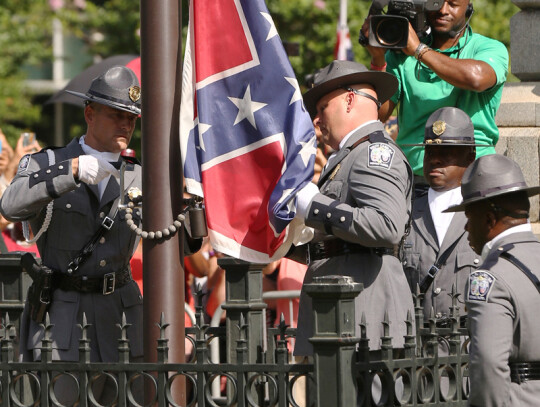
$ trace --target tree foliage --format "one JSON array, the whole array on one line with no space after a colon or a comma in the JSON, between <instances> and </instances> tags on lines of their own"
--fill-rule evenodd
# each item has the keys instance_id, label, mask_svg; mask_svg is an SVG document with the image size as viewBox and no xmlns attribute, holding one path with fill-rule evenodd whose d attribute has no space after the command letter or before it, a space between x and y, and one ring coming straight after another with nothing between
<instances>
[{"instance_id":1,"label":"tree foliage","mask_svg":"<svg viewBox=\"0 0 540 407\"><path fill-rule=\"evenodd\" d=\"M22 67L32 65L39 65L45 61L51 59L51 25L52 14L44 1L26 0L3 0L0 4L0 25L2 29L0 33L0 126L10 142L14 143L21 130L29 128L40 120L40 107L33 105L31 92L24 85L25 74Z\"/></svg>"},{"instance_id":2,"label":"tree foliage","mask_svg":"<svg viewBox=\"0 0 540 407\"><path fill-rule=\"evenodd\" d=\"M339 12L339 0L265 0L282 39L287 42L298 43L300 47L300 55L289 57L300 83L303 83L306 75L331 62L336 39L336 31ZM88 0L86 10L81 10L74 7L65 7L60 14L66 24L73 33L85 41L92 53L103 56L125 53L140 53L139 35L140 31L139 16L139 3L122 0ZM508 46L510 41L509 18L520 9L507 0L474 0L475 12L471 22L475 31L501 41ZM348 21L355 60L369 65L369 57L367 51L360 46L357 40L359 31L368 12L371 2L366 0L348 0ZM184 35L188 11L188 1L182 0L183 11Z\"/></svg>"},{"instance_id":3,"label":"tree foliage","mask_svg":"<svg viewBox=\"0 0 540 407\"><path fill-rule=\"evenodd\" d=\"M54 13L46 0L2 0L0 7L0 22L2 29L0 41L0 126L12 140L20 129L30 126L40 119L40 107L32 105L32 96L23 85L24 75L21 67L25 65L38 65L51 57L51 19L56 16L61 19L66 32L81 39L92 55L105 57L117 54L140 53L140 26L139 1L115 0L86 0L86 6L82 0L63 0L63 7ZM265 0L282 40L299 44L299 55L289 57L301 85L306 75L331 62L336 38L336 30L339 12L339 0ZM508 0L474 0L475 14L470 23L476 32L499 40L509 47L510 41L509 19L520 10ZM348 0L348 21L355 60L369 65L369 54L357 43L358 33L367 14L371 2L367 0ZM188 14L188 0L181 0L183 15L183 32L185 37Z\"/></svg>"}]
</instances>

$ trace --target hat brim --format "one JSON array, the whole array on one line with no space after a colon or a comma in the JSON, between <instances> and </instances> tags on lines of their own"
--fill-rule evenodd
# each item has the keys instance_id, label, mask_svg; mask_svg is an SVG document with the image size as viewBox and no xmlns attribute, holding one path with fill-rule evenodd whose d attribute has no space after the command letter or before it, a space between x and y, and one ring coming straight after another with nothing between
<instances>
[{"instance_id":1,"label":"hat brim","mask_svg":"<svg viewBox=\"0 0 540 407\"><path fill-rule=\"evenodd\" d=\"M524 187L499 191L488 194L484 196L475 197L464 200L461 204L452 206L441 212L445 213L460 212L465 211L466 206L478 202L482 201L487 200L494 197L517 192L526 192L528 197L540 194L540 186L536 186L534 187Z\"/></svg>"},{"instance_id":2,"label":"hat brim","mask_svg":"<svg viewBox=\"0 0 540 407\"><path fill-rule=\"evenodd\" d=\"M304 103L312 119L316 116L316 104L323 96L331 92L347 85L360 84L368 84L374 87L377 94L377 99L383 104L394 95L398 88L398 81L396 77L390 73L377 71L364 71L341 76L324 82L311 88L303 95Z\"/></svg>"},{"instance_id":3,"label":"hat brim","mask_svg":"<svg viewBox=\"0 0 540 407\"><path fill-rule=\"evenodd\" d=\"M115 102L102 98L92 95L85 94L69 90L64 91L68 93L86 100L101 104L106 105L113 108L131 113L137 115L141 115L141 109L135 106L131 106Z\"/></svg>"}]
</instances>

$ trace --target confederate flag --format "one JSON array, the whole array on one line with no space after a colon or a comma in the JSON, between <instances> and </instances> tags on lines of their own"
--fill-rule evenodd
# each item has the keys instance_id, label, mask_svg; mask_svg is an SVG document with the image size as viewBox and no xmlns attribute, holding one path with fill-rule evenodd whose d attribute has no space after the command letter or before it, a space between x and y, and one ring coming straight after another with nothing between
<instances>
[{"instance_id":1,"label":"confederate flag","mask_svg":"<svg viewBox=\"0 0 540 407\"><path fill-rule=\"evenodd\" d=\"M210 239L214 249L240 259L256 263L265 263L283 256L290 246L294 233L291 222L296 212L295 193L312 179L316 146L316 140L311 120L305 109L298 83L272 19L263 0L192 0L190 6L190 25L185 55L181 117L181 141L184 170L188 192L204 197Z\"/></svg>"}]
</instances>

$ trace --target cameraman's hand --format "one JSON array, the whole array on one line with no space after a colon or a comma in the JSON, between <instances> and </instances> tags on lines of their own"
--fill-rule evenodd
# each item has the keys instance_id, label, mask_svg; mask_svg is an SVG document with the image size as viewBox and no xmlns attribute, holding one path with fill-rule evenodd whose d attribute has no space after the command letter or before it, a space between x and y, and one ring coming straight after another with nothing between
<instances>
[{"instance_id":1,"label":"cameraman's hand","mask_svg":"<svg viewBox=\"0 0 540 407\"><path fill-rule=\"evenodd\" d=\"M420 43L420 41L417 35L417 34L412 26L409 21L409 26L408 39L406 48L402 48L402 52L409 56L414 56L415 52L418 47Z\"/></svg>"},{"instance_id":2,"label":"cameraman's hand","mask_svg":"<svg viewBox=\"0 0 540 407\"><path fill-rule=\"evenodd\" d=\"M119 176L119 172L113 165L106 161L91 155L80 155L77 163L73 163L73 167L78 164L78 177L79 181L89 184L97 184L109 175Z\"/></svg>"},{"instance_id":3,"label":"cameraman's hand","mask_svg":"<svg viewBox=\"0 0 540 407\"><path fill-rule=\"evenodd\" d=\"M385 60L386 49L381 47L375 47L368 45L365 46L371 56L371 63L376 66L384 66L386 61ZM371 16L368 16L364 21L361 31L366 38L369 38L369 31Z\"/></svg>"}]
</instances>

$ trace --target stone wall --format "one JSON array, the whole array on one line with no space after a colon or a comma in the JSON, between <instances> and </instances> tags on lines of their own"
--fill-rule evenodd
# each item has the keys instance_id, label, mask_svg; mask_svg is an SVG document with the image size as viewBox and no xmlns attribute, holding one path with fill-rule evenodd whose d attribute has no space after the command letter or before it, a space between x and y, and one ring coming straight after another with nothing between
<instances>
[{"instance_id":1,"label":"stone wall","mask_svg":"<svg viewBox=\"0 0 540 407\"><path fill-rule=\"evenodd\" d=\"M510 47L512 74L519 78L522 82L514 83L507 83L503 90L501 105L496 116L496 123L500 130L500 138L496 148L497 152L513 159L521 166L528 186L540 185L540 49L537 42L540 37L540 0L511 0L521 10L511 18L510 25L511 42ZM539 196L534 196L531 200L531 220L535 234L540 235L540 207Z\"/></svg>"},{"instance_id":2,"label":"stone wall","mask_svg":"<svg viewBox=\"0 0 540 407\"><path fill-rule=\"evenodd\" d=\"M521 167L528 185L533 186L540 185L540 82L518 82L516 83L507 83L503 90L502 101L496 117L496 122L500 132L500 139L496 146L497 153L507 156L518 162ZM531 198L531 222L540 222L540 211L539 196Z\"/></svg>"}]
</instances>

